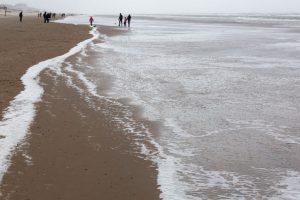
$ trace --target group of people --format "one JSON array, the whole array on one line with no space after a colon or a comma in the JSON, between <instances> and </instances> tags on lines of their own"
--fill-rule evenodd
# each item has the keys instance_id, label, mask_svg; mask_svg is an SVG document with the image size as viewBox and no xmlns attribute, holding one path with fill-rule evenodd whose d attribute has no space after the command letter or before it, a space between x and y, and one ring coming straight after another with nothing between
<instances>
[{"instance_id":1,"label":"group of people","mask_svg":"<svg viewBox=\"0 0 300 200\"><path fill-rule=\"evenodd\" d=\"M44 23L49 23L50 21L50 19L56 19L56 15L58 14L54 13L48 12L49 13L45 12L42 14L43 13L38 13L38 17L40 18L43 17L44 19ZM64 13L62 14L61 15L62 18L66 16L65 15Z\"/></svg>"},{"instance_id":2,"label":"group of people","mask_svg":"<svg viewBox=\"0 0 300 200\"><path fill-rule=\"evenodd\" d=\"M128 27L130 27L131 19L131 15L130 14L126 17L125 18L123 16L120 12L119 19L118 18L119 22L119 27L124 25L124 27L126 27L128 23ZM124 19L124 21L122 20Z\"/></svg>"},{"instance_id":3,"label":"group of people","mask_svg":"<svg viewBox=\"0 0 300 200\"><path fill-rule=\"evenodd\" d=\"M51 18L54 19L56 18L56 13L50 13L44 12L44 14L40 13L38 13L38 17L41 18L43 15L44 21L44 23L49 23ZM23 12L22 10L19 14L19 21L22 22L23 20Z\"/></svg>"},{"instance_id":4,"label":"group of people","mask_svg":"<svg viewBox=\"0 0 300 200\"><path fill-rule=\"evenodd\" d=\"M44 20L44 23L49 23L51 18L52 18L53 14L52 16L52 13L50 13L44 12L43 16Z\"/></svg>"},{"instance_id":5,"label":"group of people","mask_svg":"<svg viewBox=\"0 0 300 200\"><path fill-rule=\"evenodd\" d=\"M52 12L48 13L44 12L44 14L41 12L39 14L38 12L38 17L41 18L43 17L41 16L46 17L44 15L47 14L45 15L49 15L49 17L55 19L56 17L56 13L50 13Z\"/></svg>"},{"instance_id":6,"label":"group of people","mask_svg":"<svg viewBox=\"0 0 300 200\"><path fill-rule=\"evenodd\" d=\"M41 18L43 16L44 19L44 23L49 23L50 21L50 19L55 19L56 17L56 13L54 13L48 12L50 13L45 12L42 14L43 13L38 13L38 17ZM125 28L126 27L128 23L128 27L130 27L131 20L131 16L130 14L126 17L124 18L123 16L120 12L119 19L119 26L123 26L123 24ZM23 19L23 13L22 10L19 14L19 17L21 23ZM93 24L94 20L92 16L90 16L89 21L91 26L93 26ZM65 17L65 14L60 15L63 17ZM123 20L124 19L124 22Z\"/></svg>"},{"instance_id":7,"label":"group of people","mask_svg":"<svg viewBox=\"0 0 300 200\"><path fill-rule=\"evenodd\" d=\"M128 23L128 27L130 27L131 20L131 16L130 14L126 17L124 18L123 16L120 12L119 19L119 27L123 26L123 24L125 28L126 27ZM44 23L49 23L50 21L50 19L55 19L56 17L56 13L54 13L48 12L50 13L45 12L42 14L43 13L38 13L38 17L41 18L43 15L44 21ZM23 13L22 10L19 14L19 17L21 23L23 19ZM94 20L92 16L90 16L89 21L91 26L93 26L93 24ZM65 13L61 14L61 17L65 17ZM123 20L124 19L124 22Z\"/></svg>"},{"instance_id":8,"label":"group of people","mask_svg":"<svg viewBox=\"0 0 300 200\"><path fill-rule=\"evenodd\" d=\"M128 27L130 27L131 19L131 15L129 14L128 16L124 18L123 15L120 13L119 17L118 21L119 19L119 27L124 25L124 27L126 27L128 23ZM94 20L94 19L91 15L89 19L90 26L93 26ZM124 20L123 22L123 17L124 19Z\"/></svg>"}]
</instances>

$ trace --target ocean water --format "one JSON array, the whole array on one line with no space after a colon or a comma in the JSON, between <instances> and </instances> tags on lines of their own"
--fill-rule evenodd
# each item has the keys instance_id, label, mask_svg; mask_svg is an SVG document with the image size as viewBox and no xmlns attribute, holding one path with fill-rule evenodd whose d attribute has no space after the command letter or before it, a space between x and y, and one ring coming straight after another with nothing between
<instances>
[{"instance_id":1,"label":"ocean water","mask_svg":"<svg viewBox=\"0 0 300 200\"><path fill-rule=\"evenodd\" d=\"M76 58L64 63L65 57L48 61L44 66L56 72L57 76L64 76L69 86L75 88L84 95L86 90L92 96L103 99L122 106L129 114L124 118L115 119L118 123L122 123L133 134L144 136L136 142L138 150L143 157L154 161L158 167L158 182L162 192L161 197L165 200L224 199L300 199L300 85L300 14L270 15L245 14L243 15L201 15L197 16L163 15L143 15L133 16L131 28L119 28L124 33L110 37L95 30L92 33L94 37L77 47L71 55ZM100 16L93 16L97 25L116 26L117 16ZM88 24L88 16L80 15L65 18L61 23ZM0 145L9 144L8 150L25 135L21 132L22 137L14 139L7 132L6 138L0 140ZM3 172L7 168L6 153L0 161ZM5 129L10 122L0 122L0 131ZM141 116L131 115L137 107L141 109ZM43 92L39 90L39 94L29 106L38 101ZM34 115L34 111L31 117L27 115L26 122L31 123ZM158 126L158 130L149 128L150 123ZM17 112L12 103L10 113ZM35 74L27 83L37 79ZM28 102L21 99L20 104Z\"/></svg>"},{"instance_id":2,"label":"ocean water","mask_svg":"<svg viewBox=\"0 0 300 200\"><path fill-rule=\"evenodd\" d=\"M300 15L295 14L277 15L202 15L198 16L158 15L145 15L133 16L132 28L122 28L124 34L112 37L100 34L101 41L85 52L87 57L92 51L96 57L88 68L81 67L86 79L95 84L95 88L101 88L101 77L108 76L112 86L99 92L118 100L127 99L127 104L142 107L142 118L160 124L159 132L147 134L158 152L157 156L148 156L157 163L159 171L158 182L162 191L161 197L168 200L199 199L300 199L300 78ZM95 16L95 23L103 25L116 26L116 16ZM64 19L65 23L85 24L89 16L77 16ZM147 154L147 146L142 144L142 153Z\"/></svg>"},{"instance_id":3,"label":"ocean water","mask_svg":"<svg viewBox=\"0 0 300 200\"><path fill-rule=\"evenodd\" d=\"M162 199L300 199L300 127L299 123L300 77L300 42L299 38L300 28L300 15L287 14L285 15L218 15L186 16L148 15L134 16L131 29L121 35L112 37L101 35L102 43L95 45L93 49L98 57L92 69L86 70L86 77L97 85L99 78L96 73L108 75L113 86L104 92L107 96L117 99L129 99L129 104L140 106L143 110L143 118L161 124L159 133L149 134L159 152L158 157L150 157L158 164L159 172L158 182L161 186ZM112 16L95 16L97 24L116 25L116 18ZM68 23L85 23L87 16L77 16L64 20Z\"/></svg>"}]
</instances>

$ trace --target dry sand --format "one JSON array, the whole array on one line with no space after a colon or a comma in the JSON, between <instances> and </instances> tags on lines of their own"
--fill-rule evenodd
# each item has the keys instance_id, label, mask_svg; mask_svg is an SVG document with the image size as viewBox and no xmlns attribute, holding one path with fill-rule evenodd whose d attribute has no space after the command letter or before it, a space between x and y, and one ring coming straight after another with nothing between
<instances>
[{"instance_id":1,"label":"dry sand","mask_svg":"<svg viewBox=\"0 0 300 200\"><path fill-rule=\"evenodd\" d=\"M157 183L157 171L154 163L144 160L135 153L132 137L127 134L108 117L102 113L91 108L81 96L72 88L67 86L64 80L59 79L54 82L51 72L47 70L42 74L41 81L46 90L41 103L37 104L38 111L35 121L25 142L17 148L13 156L11 165L0 186L0 199L11 200L52 200L56 199L69 200L91 200L95 199L112 200L152 200L159 199L160 192ZM11 40L10 44L6 44L10 47L10 51L3 51L1 46L1 56L5 55L5 60L1 59L1 70L10 82L1 88L8 91L2 101L2 108L6 107L9 100L23 88L19 79L28 67L42 60L61 54L81 40L87 37L87 29L83 27L78 27L67 25L51 24L47 25L38 24L34 19L23 24L14 23L10 18L12 24L6 27L6 36L1 33L1 40ZM104 108L108 105L104 102L98 102L100 107ZM113 31L105 29L106 34L117 34ZM40 28L32 32L32 28L36 26ZM1 20L0 24L11 24ZM118 109L110 108L114 112L118 112ZM22 39L14 39L19 36L25 37ZM14 55L18 55L16 59L12 59ZM15 49L10 45L15 43ZM12 72L12 68L18 68ZM48 50L43 48L49 46ZM18 45L22 47L17 49ZM46 38L44 33L48 35ZM10 66L5 68L3 66Z\"/></svg>"},{"instance_id":2,"label":"dry sand","mask_svg":"<svg viewBox=\"0 0 300 200\"><path fill-rule=\"evenodd\" d=\"M54 23L47 24L41 23L41 20L33 17L24 17L24 22L19 24L18 17L9 16L0 18L0 112L7 107L9 102L24 88L20 80L20 79L29 67L39 62L65 53L79 42L89 37L87 27L79 26L54 24Z\"/></svg>"}]
</instances>

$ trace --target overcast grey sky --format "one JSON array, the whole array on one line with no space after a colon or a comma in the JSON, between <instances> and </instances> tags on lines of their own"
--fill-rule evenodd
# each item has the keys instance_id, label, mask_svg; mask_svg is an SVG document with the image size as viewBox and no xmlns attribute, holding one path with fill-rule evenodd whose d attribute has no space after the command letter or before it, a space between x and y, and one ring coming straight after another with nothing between
<instances>
[{"instance_id":1,"label":"overcast grey sky","mask_svg":"<svg viewBox=\"0 0 300 200\"><path fill-rule=\"evenodd\" d=\"M36 8L52 10L58 12L66 12L98 14L114 14L119 12L130 13L173 13L190 14L213 13L259 12L296 12L300 13L300 0L0 0L0 3L14 4L17 3L25 3Z\"/></svg>"}]
</instances>

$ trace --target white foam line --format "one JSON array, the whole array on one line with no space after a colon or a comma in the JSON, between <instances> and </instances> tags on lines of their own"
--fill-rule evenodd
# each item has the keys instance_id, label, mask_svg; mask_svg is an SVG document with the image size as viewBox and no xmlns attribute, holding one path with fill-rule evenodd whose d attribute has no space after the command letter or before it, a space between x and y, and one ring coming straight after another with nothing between
<instances>
[{"instance_id":1,"label":"white foam line","mask_svg":"<svg viewBox=\"0 0 300 200\"><path fill-rule=\"evenodd\" d=\"M13 151L16 147L25 137L28 132L36 114L35 104L40 101L44 91L38 80L38 76L43 70L52 66L56 66L60 65L69 57L78 53L94 40L98 38L99 34L96 28L89 32L93 37L82 42L65 54L39 63L29 68L25 75L21 79L24 85L24 90L11 101L9 106L6 110L3 115L3 119L0 123L0 144L0 184L4 174L7 170L10 165L10 161L11 155Z\"/></svg>"},{"instance_id":2,"label":"white foam line","mask_svg":"<svg viewBox=\"0 0 300 200\"><path fill-rule=\"evenodd\" d=\"M72 70L72 66L69 66L66 70L70 72L74 73L78 76L79 80L81 80L87 88L89 93L96 97L101 97L102 99L102 96L98 95L97 90L97 86L92 82L88 80L83 72L77 71L73 69Z\"/></svg>"},{"instance_id":3,"label":"white foam line","mask_svg":"<svg viewBox=\"0 0 300 200\"><path fill-rule=\"evenodd\" d=\"M140 127L143 131L137 131L133 129L135 123L132 119L132 113L123 113L125 114L124 118L120 119L116 118L114 121L123 125L124 130L139 135L145 135L151 140L147 141L156 149L157 149L158 155L147 147L142 143L136 143L140 148L140 153L145 156L152 161L157 164L158 170L158 184L161 191L160 198L167 200L171 199L174 200L179 200L188 199L188 198L184 191L186 190L185 185L177 183L176 166L180 161L174 157L165 154L163 148L160 144L155 141L154 137L150 131L144 126ZM88 79L83 72L74 69L71 64L65 69L69 72L77 74L78 79L82 81L86 88L89 94L95 97L100 99L104 99L113 105L124 106L115 99L102 96L97 93L97 85ZM101 34L98 35L105 40L108 36ZM81 93L82 93L82 90L77 90ZM82 62L82 59L77 61ZM95 45L92 42L91 45ZM101 49L103 47L100 45Z\"/></svg>"},{"instance_id":4,"label":"white foam line","mask_svg":"<svg viewBox=\"0 0 300 200\"><path fill-rule=\"evenodd\" d=\"M152 140L149 141L159 153L159 155L155 154L142 143L136 143L137 146L140 147L140 154L147 156L151 160L158 165L158 180L159 188L162 192L160 196L162 199L167 200L169 199L178 200L186 199L182 185L178 186L176 179L176 165L179 161L175 158L165 154L163 149L155 140L153 135L149 131L146 127L142 126L140 128L144 131L138 131L131 128L136 126L132 118L132 113L123 113L126 115L121 119L117 118L113 120L118 123L124 125L123 130L127 131L130 133L134 133L138 135L145 135ZM104 99L108 102L114 105L123 106L117 100L109 98L102 96L97 93L97 85L88 79L83 72L74 69L69 63L66 71L77 74L78 79L82 81L86 88L88 93L94 97L101 99ZM82 93L82 90L77 90Z\"/></svg>"}]
</instances>

